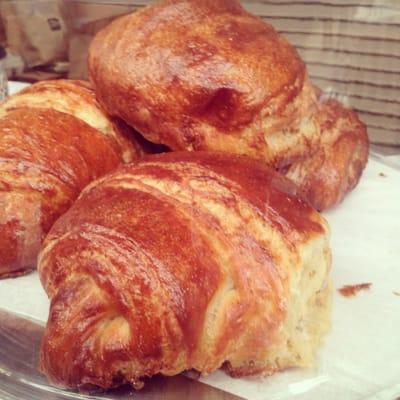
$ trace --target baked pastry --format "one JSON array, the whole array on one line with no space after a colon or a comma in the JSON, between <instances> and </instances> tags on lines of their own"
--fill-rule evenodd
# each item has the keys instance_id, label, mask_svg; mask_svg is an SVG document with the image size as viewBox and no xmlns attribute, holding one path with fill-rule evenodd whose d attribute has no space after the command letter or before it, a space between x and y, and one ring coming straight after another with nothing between
<instances>
[{"instance_id":1,"label":"baked pastry","mask_svg":"<svg viewBox=\"0 0 400 400\"><path fill-rule=\"evenodd\" d=\"M308 80L305 65L294 48L268 24L246 12L237 0L166 0L118 19L97 34L91 44L89 54L89 75L99 101L109 114L121 118L152 142L166 145L173 150L214 150L246 155L262 159L270 166L282 167L311 154L319 144L320 132L316 117L316 96Z\"/></svg>"},{"instance_id":2,"label":"baked pastry","mask_svg":"<svg viewBox=\"0 0 400 400\"><path fill-rule=\"evenodd\" d=\"M42 240L58 216L65 212L81 191L89 182L116 167L123 159L130 160L137 157L138 152L134 143L126 138L117 125L107 119L106 115L99 109L91 91L83 82L56 81L39 83L10 98L0 106L0 277L16 276L30 271L35 268L37 256Z\"/></svg>"},{"instance_id":3,"label":"baked pastry","mask_svg":"<svg viewBox=\"0 0 400 400\"><path fill-rule=\"evenodd\" d=\"M307 366L311 364L321 336L329 326L331 290L329 276L331 257L328 241L329 229L324 219L304 201L296 197L297 189L289 180L260 163L250 159L225 153L189 152L173 152L152 156L120 168L88 186L70 209L54 225L46 238L39 259L39 272L42 283L51 301L50 313L42 343L40 359L41 370L53 381L68 387L85 387L92 385L109 388L128 382L140 388L142 378L156 374L173 375L192 368L205 374L223 366L231 375L269 374L294 366Z\"/></svg>"},{"instance_id":4,"label":"baked pastry","mask_svg":"<svg viewBox=\"0 0 400 400\"><path fill-rule=\"evenodd\" d=\"M96 98L93 90L88 82L80 80L53 80L39 82L25 88L12 96L0 105L0 117L4 116L7 112L14 109L26 107L33 108L47 108L69 114L80 119L110 138L121 154L124 162L129 162L145 154L138 134L120 120L115 118L110 118L102 109Z\"/></svg>"},{"instance_id":5,"label":"baked pastry","mask_svg":"<svg viewBox=\"0 0 400 400\"><path fill-rule=\"evenodd\" d=\"M165 0L113 22L95 37L89 50L89 74L99 101L110 114L120 117L154 143L161 143L174 150L215 150L246 155L263 160L266 164L285 173L303 188L311 203L321 211L336 204L356 185L367 162L368 140L365 128L355 113L334 102L318 104L317 97L318 92L309 82L305 66L293 47L268 24L246 12L236 0ZM335 114L340 120L335 122Z\"/></svg>"},{"instance_id":6,"label":"baked pastry","mask_svg":"<svg viewBox=\"0 0 400 400\"><path fill-rule=\"evenodd\" d=\"M357 184L368 159L369 149L369 142L366 127L359 119L354 110L345 107L336 100L327 98L321 94L318 115L320 120L322 136L319 150L311 156L303 160L299 160L281 171L299 186L312 206L319 210L323 210L333 207L342 201L346 194L352 190Z\"/></svg>"}]
</instances>

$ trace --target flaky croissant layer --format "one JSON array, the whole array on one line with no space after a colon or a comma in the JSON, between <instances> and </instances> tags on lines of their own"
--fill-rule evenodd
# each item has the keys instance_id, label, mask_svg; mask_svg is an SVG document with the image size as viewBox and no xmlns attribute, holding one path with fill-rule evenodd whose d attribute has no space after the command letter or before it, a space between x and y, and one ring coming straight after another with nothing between
<instances>
[{"instance_id":1,"label":"flaky croissant layer","mask_svg":"<svg viewBox=\"0 0 400 400\"><path fill-rule=\"evenodd\" d=\"M88 186L70 210L57 221L47 237L39 259L39 270L42 283L51 300L51 309L41 349L41 370L53 381L69 387L92 385L108 388L127 382L137 385L143 377L159 374L172 375L190 369L209 373L222 366L233 375L268 374L293 366L311 365L321 336L330 324L330 294L329 273L331 258L328 242L329 230L326 221L305 202L296 197L297 189L286 179L264 166L247 158L219 153L183 152L153 156L123 167Z\"/></svg>"},{"instance_id":2,"label":"flaky croissant layer","mask_svg":"<svg viewBox=\"0 0 400 400\"><path fill-rule=\"evenodd\" d=\"M312 153L319 146L320 132L314 113L316 106L315 93L311 90L305 66L295 48L269 24L245 11L238 0L162 0L131 14L117 19L98 33L90 45L88 61L89 76L98 100L110 115L118 116L152 142L164 144L175 151L183 150L198 151L223 151L262 159L270 166L281 167Z\"/></svg>"},{"instance_id":3,"label":"flaky croissant layer","mask_svg":"<svg viewBox=\"0 0 400 400\"><path fill-rule=\"evenodd\" d=\"M322 135L320 148L310 157L298 160L281 171L287 177L297 184L313 207L319 210L324 210L332 207L341 202L344 198L357 184L368 161L369 143L366 127L360 120L354 110L345 107L334 99L327 99L321 94L319 103L318 118L320 122Z\"/></svg>"},{"instance_id":4,"label":"flaky croissant layer","mask_svg":"<svg viewBox=\"0 0 400 400\"><path fill-rule=\"evenodd\" d=\"M369 144L365 125L359 120L355 111L345 108L335 101L318 101L318 91L309 80L305 64L293 46L269 24L246 11L237 0L161 0L134 13L118 18L98 33L91 43L88 60L89 74L98 100L110 115L118 116L152 142L166 145L174 151L220 151L243 155L262 160L269 166L285 172L289 178L302 187L309 202L319 210L330 208L339 203L358 182L367 162Z\"/></svg>"},{"instance_id":5,"label":"flaky croissant layer","mask_svg":"<svg viewBox=\"0 0 400 400\"><path fill-rule=\"evenodd\" d=\"M93 91L87 82L68 80L44 81L33 85L10 97L0 105L0 278L22 274L28 272L36 267L37 256L43 239L56 219L69 207L88 183L113 169L122 161L131 161L141 154L141 147L129 138L129 128L107 116L96 101Z\"/></svg>"}]
</instances>

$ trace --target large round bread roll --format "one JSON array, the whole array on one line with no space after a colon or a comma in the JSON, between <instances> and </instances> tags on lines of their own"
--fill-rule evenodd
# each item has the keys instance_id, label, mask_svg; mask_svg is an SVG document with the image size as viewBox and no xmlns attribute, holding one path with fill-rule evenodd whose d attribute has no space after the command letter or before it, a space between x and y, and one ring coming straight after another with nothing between
<instances>
[{"instance_id":1,"label":"large round bread roll","mask_svg":"<svg viewBox=\"0 0 400 400\"><path fill-rule=\"evenodd\" d=\"M319 144L320 130L316 115L316 95L308 81L305 66L295 49L268 24L246 12L237 0L166 0L118 19L96 35L90 47L89 58L89 74L98 99L110 115L120 117L151 141L169 146L173 150L216 150L262 158L268 165L281 167L312 153Z\"/></svg>"},{"instance_id":2,"label":"large round bread roll","mask_svg":"<svg viewBox=\"0 0 400 400\"><path fill-rule=\"evenodd\" d=\"M296 187L279 174L250 159L226 154L177 152L148 157L141 161L125 166L88 186L70 209L54 225L46 239L39 260L39 275L52 304L42 344L40 365L43 372L53 381L68 387L100 386L107 389L127 382L139 387L142 378L157 374L174 375L190 368L207 374L223 366L231 375L270 374L290 367L311 365L322 335L329 327L331 290L329 275L331 256L328 242L329 230L326 221L305 202L296 197Z\"/></svg>"},{"instance_id":3,"label":"large round bread roll","mask_svg":"<svg viewBox=\"0 0 400 400\"><path fill-rule=\"evenodd\" d=\"M365 127L354 112L333 101L318 103L319 90L310 85L304 64L293 47L268 24L244 11L238 0L165 0L114 21L94 38L89 51L89 74L99 101L111 115L120 117L151 141L169 146L173 150L216 150L245 155L263 160L266 164L284 172L303 188L309 202L320 210L329 208L339 203L358 182L368 159L368 138ZM340 122L327 124L332 115L336 115Z\"/></svg>"},{"instance_id":4,"label":"large round bread roll","mask_svg":"<svg viewBox=\"0 0 400 400\"><path fill-rule=\"evenodd\" d=\"M140 147L127 137L127 128L112 121L100 108L94 97L93 91L85 83L77 81L56 81L38 83L11 97L0 105L0 277L13 276L28 272L36 267L37 254L45 235L59 215L65 212L86 185L94 179L110 171L123 161L136 159L141 152Z\"/></svg>"}]
</instances>

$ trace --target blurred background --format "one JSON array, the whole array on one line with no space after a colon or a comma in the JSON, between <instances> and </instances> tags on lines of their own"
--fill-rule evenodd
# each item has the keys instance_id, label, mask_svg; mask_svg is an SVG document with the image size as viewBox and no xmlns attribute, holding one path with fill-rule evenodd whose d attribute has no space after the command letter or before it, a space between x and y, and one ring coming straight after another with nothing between
<instances>
[{"instance_id":1,"label":"blurred background","mask_svg":"<svg viewBox=\"0 0 400 400\"><path fill-rule=\"evenodd\" d=\"M254 0L241 1L245 8L269 22L295 46L307 64L312 81L330 95L358 110L363 121L367 124L371 141L377 144L400 146L400 0ZM5 49L3 60L9 79L30 82L46 79L87 77L86 62L87 50L91 39L96 32L120 15L135 11L154 1L148 0L96 0L0 0L0 43Z\"/></svg>"}]
</instances>

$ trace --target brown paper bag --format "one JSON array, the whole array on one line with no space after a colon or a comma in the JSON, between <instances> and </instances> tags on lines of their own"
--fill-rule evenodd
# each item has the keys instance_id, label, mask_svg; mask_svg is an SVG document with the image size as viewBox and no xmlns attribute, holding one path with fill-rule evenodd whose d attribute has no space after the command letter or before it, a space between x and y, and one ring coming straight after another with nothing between
<instances>
[{"instance_id":1,"label":"brown paper bag","mask_svg":"<svg viewBox=\"0 0 400 400\"><path fill-rule=\"evenodd\" d=\"M0 10L9 48L14 52L20 54L28 67L32 67L51 63L59 61L67 60L68 45L67 40L67 30L62 11L62 0L55 1L53 0L16 0L10 1L0 2Z\"/></svg>"}]
</instances>

